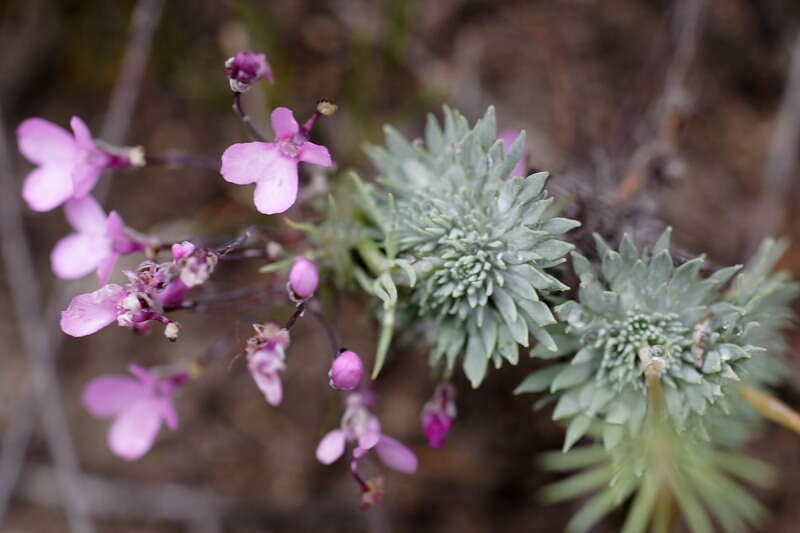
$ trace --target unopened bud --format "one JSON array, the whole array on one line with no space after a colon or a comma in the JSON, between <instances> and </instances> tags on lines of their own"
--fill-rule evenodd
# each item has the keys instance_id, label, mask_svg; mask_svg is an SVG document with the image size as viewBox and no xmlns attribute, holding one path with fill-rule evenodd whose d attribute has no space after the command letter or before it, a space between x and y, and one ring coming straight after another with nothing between
<instances>
[{"instance_id":1,"label":"unopened bud","mask_svg":"<svg viewBox=\"0 0 800 533\"><path fill-rule=\"evenodd\" d=\"M354 390L360 383L364 373L364 367L361 358L354 352L349 350L345 350L338 355L333 362L329 372L330 384L332 388L343 390Z\"/></svg>"},{"instance_id":2,"label":"unopened bud","mask_svg":"<svg viewBox=\"0 0 800 533\"><path fill-rule=\"evenodd\" d=\"M319 280L319 276L316 264L312 261L304 257L297 257L292 265L289 276L289 286L293 295L298 299L306 299L311 297L317 288Z\"/></svg>"}]
</instances>

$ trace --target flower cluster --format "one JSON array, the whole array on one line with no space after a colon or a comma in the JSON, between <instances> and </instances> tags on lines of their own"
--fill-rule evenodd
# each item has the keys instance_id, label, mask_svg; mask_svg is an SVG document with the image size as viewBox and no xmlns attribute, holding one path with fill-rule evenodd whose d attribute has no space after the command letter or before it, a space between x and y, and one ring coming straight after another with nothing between
<instances>
[{"instance_id":1,"label":"flower cluster","mask_svg":"<svg viewBox=\"0 0 800 533\"><path fill-rule=\"evenodd\" d=\"M75 337L90 335L115 322L120 326L133 328L138 331L146 331L150 322L162 322L165 326L165 336L170 340L176 341L180 325L165 316L167 311L180 305L190 288L206 281L217 263L217 254L209 249L195 247L187 242L173 247L174 259L163 264L148 260L140 264L136 271L123 271L129 282L124 285L108 284L95 291L74 297L66 310L61 314L61 327L64 332Z\"/></svg>"}]
</instances>

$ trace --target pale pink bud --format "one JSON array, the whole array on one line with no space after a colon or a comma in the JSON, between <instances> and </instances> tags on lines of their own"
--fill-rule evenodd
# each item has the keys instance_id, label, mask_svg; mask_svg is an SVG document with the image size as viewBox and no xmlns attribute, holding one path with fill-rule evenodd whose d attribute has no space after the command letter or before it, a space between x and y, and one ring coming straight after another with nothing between
<instances>
[{"instance_id":1,"label":"pale pink bud","mask_svg":"<svg viewBox=\"0 0 800 533\"><path fill-rule=\"evenodd\" d=\"M364 367L361 358L354 352L349 350L345 350L338 355L333 362L329 372L330 384L333 388L343 390L353 390L360 384L364 371Z\"/></svg>"},{"instance_id":2,"label":"pale pink bud","mask_svg":"<svg viewBox=\"0 0 800 533\"><path fill-rule=\"evenodd\" d=\"M306 299L311 297L317 288L319 280L319 276L316 264L312 261L304 257L297 257L292 265L289 276L289 286L294 295L299 299Z\"/></svg>"}]
</instances>

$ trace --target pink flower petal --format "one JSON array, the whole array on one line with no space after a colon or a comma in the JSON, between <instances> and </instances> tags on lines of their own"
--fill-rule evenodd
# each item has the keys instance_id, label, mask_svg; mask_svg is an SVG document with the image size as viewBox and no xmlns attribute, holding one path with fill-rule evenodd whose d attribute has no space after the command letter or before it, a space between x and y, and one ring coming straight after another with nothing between
<instances>
[{"instance_id":1,"label":"pink flower petal","mask_svg":"<svg viewBox=\"0 0 800 533\"><path fill-rule=\"evenodd\" d=\"M97 265L97 271L98 281L101 286L106 284L110 278L114 267L120 255L113 253L111 253L100 260Z\"/></svg>"},{"instance_id":2,"label":"pink flower petal","mask_svg":"<svg viewBox=\"0 0 800 533\"><path fill-rule=\"evenodd\" d=\"M83 389L82 402L85 408L94 416L104 418L114 416L146 395L146 391L139 382L128 376L109 375L95 378Z\"/></svg>"},{"instance_id":3,"label":"pink flower petal","mask_svg":"<svg viewBox=\"0 0 800 533\"><path fill-rule=\"evenodd\" d=\"M273 406L278 406L282 400L282 383L280 377L277 373L270 374L266 374L262 372L252 372L256 384L264 395L267 402L268 403Z\"/></svg>"},{"instance_id":4,"label":"pink flower petal","mask_svg":"<svg viewBox=\"0 0 800 533\"><path fill-rule=\"evenodd\" d=\"M102 237L84 233L73 233L59 240L51 252L51 264L53 272L61 279L78 279L95 270L104 258L110 254L107 241Z\"/></svg>"},{"instance_id":5,"label":"pink flower petal","mask_svg":"<svg viewBox=\"0 0 800 533\"><path fill-rule=\"evenodd\" d=\"M95 145L90 131L84 122L78 116L74 116L71 118L70 125L74 134L74 139L81 148L87 149L91 149L95 147Z\"/></svg>"},{"instance_id":6,"label":"pink flower petal","mask_svg":"<svg viewBox=\"0 0 800 533\"><path fill-rule=\"evenodd\" d=\"M150 450L160 430L161 418L158 401L150 399L143 399L130 405L118 415L111 427L108 437L109 446L116 455L128 460L135 460L140 458Z\"/></svg>"},{"instance_id":7,"label":"pink flower petal","mask_svg":"<svg viewBox=\"0 0 800 533\"><path fill-rule=\"evenodd\" d=\"M117 306L126 295L127 291L119 285L109 284L91 293L83 294L74 297L66 310L61 313L61 319L60 323L62 331L72 336L79 337L91 334L114 322L117 318Z\"/></svg>"},{"instance_id":8,"label":"pink flower petal","mask_svg":"<svg viewBox=\"0 0 800 533\"><path fill-rule=\"evenodd\" d=\"M106 221L106 215L99 203L92 196L85 196L78 199L73 199L67 202L64 208L65 216L73 228L81 232L102 235L105 229Z\"/></svg>"},{"instance_id":9,"label":"pink flower petal","mask_svg":"<svg viewBox=\"0 0 800 533\"><path fill-rule=\"evenodd\" d=\"M372 448L377 445L381 437L379 420L375 415L370 415L366 423L365 427L361 430L357 436L359 448L360 447L367 450Z\"/></svg>"},{"instance_id":10,"label":"pink flower petal","mask_svg":"<svg viewBox=\"0 0 800 533\"><path fill-rule=\"evenodd\" d=\"M173 398L160 399L160 413L162 418L169 429L173 431L179 427L179 422L178 415L173 402Z\"/></svg>"},{"instance_id":11,"label":"pink flower petal","mask_svg":"<svg viewBox=\"0 0 800 533\"><path fill-rule=\"evenodd\" d=\"M79 198L89 194L92 190L101 176L102 172L105 167L105 163L100 161L93 162L78 162L72 167L71 178L73 184L74 196Z\"/></svg>"},{"instance_id":12,"label":"pink flower petal","mask_svg":"<svg viewBox=\"0 0 800 533\"><path fill-rule=\"evenodd\" d=\"M17 130L17 138L20 151L29 161L40 164L52 163L65 164L71 163L74 159L78 157L79 149L75 140L68 132L56 124L40 118L31 118L22 122Z\"/></svg>"},{"instance_id":13,"label":"pink flower petal","mask_svg":"<svg viewBox=\"0 0 800 533\"><path fill-rule=\"evenodd\" d=\"M330 167L332 164L332 160L327 147L306 141L302 146L299 158L302 161L323 166L324 167Z\"/></svg>"},{"instance_id":14,"label":"pink flower petal","mask_svg":"<svg viewBox=\"0 0 800 533\"><path fill-rule=\"evenodd\" d=\"M70 198L73 192L72 181L70 175L72 164L68 162L63 165L53 164L42 166L30 172L23 183L22 195L32 210L41 211L48 211L58 206Z\"/></svg>"},{"instance_id":15,"label":"pink flower petal","mask_svg":"<svg viewBox=\"0 0 800 533\"><path fill-rule=\"evenodd\" d=\"M416 472L418 465L418 460L415 454L407 447L398 441L383 434L374 449L383 463L390 468L403 473L412 473Z\"/></svg>"},{"instance_id":16,"label":"pink flower petal","mask_svg":"<svg viewBox=\"0 0 800 533\"><path fill-rule=\"evenodd\" d=\"M257 183L254 199L257 210L264 214L274 214L283 212L289 209L296 201L298 186L297 161L284 157L277 157L270 168L270 175Z\"/></svg>"},{"instance_id":17,"label":"pink flower petal","mask_svg":"<svg viewBox=\"0 0 800 533\"><path fill-rule=\"evenodd\" d=\"M292 136L300 130L297 122L294 117L293 112L289 109L285 107L278 107L271 112L271 123L277 139L284 139Z\"/></svg>"},{"instance_id":18,"label":"pink flower petal","mask_svg":"<svg viewBox=\"0 0 800 533\"><path fill-rule=\"evenodd\" d=\"M105 222L104 231L105 236L111 240L111 247L114 252L119 255L125 255L139 251L145 248L143 244L131 238L123 220L116 210L110 212Z\"/></svg>"},{"instance_id":19,"label":"pink flower petal","mask_svg":"<svg viewBox=\"0 0 800 533\"><path fill-rule=\"evenodd\" d=\"M339 459L344 452L346 441L345 434L341 429L333 430L326 434L320 442L316 450L316 456L319 461L324 464L330 464Z\"/></svg>"},{"instance_id":20,"label":"pink flower petal","mask_svg":"<svg viewBox=\"0 0 800 533\"><path fill-rule=\"evenodd\" d=\"M252 183L265 178L269 176L268 170L274 161L281 157L278 146L274 143L254 142L250 143L240 143L234 144L227 148L222 156L221 174L226 181L242 185Z\"/></svg>"}]
</instances>

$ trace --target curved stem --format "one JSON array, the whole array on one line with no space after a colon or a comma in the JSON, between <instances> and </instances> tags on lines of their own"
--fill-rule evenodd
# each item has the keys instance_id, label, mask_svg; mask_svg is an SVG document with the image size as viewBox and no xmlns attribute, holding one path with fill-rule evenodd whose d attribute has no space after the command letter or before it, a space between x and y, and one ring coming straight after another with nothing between
<instances>
[{"instance_id":1,"label":"curved stem","mask_svg":"<svg viewBox=\"0 0 800 533\"><path fill-rule=\"evenodd\" d=\"M266 140L262 133L258 130L244 110L241 100L241 93L235 91L234 98L233 110L241 119L247 127L251 135L256 141L265 142Z\"/></svg>"}]
</instances>

